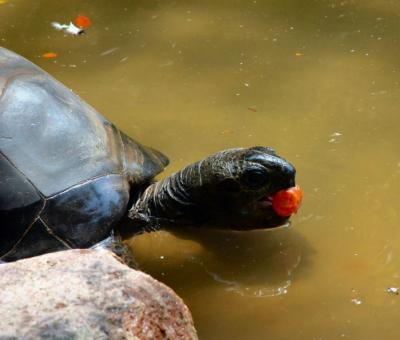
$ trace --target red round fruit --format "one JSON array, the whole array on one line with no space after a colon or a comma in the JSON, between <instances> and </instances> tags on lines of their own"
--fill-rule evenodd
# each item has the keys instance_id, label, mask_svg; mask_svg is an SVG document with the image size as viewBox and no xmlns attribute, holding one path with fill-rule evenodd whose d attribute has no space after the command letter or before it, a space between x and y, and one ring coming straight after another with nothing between
<instances>
[{"instance_id":1,"label":"red round fruit","mask_svg":"<svg viewBox=\"0 0 400 340\"><path fill-rule=\"evenodd\" d=\"M298 186L287 189L281 190L274 194L272 198L272 206L274 210L278 215L283 217L287 217L297 212L302 200L303 194L302 189Z\"/></svg>"}]
</instances>

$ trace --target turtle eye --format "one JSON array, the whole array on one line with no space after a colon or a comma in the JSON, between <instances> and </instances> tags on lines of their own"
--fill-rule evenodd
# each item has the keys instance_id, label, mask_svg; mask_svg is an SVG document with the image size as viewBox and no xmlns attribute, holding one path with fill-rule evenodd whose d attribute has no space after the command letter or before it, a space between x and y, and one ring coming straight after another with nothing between
<instances>
[{"instance_id":1,"label":"turtle eye","mask_svg":"<svg viewBox=\"0 0 400 340\"><path fill-rule=\"evenodd\" d=\"M242 176L242 179L245 185L251 189L258 189L264 186L268 183L270 177L269 174L265 168L257 167L252 167L244 170L244 172Z\"/></svg>"}]
</instances>

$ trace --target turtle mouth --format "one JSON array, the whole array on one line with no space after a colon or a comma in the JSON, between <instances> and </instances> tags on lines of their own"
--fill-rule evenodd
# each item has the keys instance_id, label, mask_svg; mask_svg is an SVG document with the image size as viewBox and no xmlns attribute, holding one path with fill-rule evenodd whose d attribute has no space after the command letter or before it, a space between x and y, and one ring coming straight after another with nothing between
<instances>
[{"instance_id":1,"label":"turtle mouth","mask_svg":"<svg viewBox=\"0 0 400 340\"><path fill-rule=\"evenodd\" d=\"M264 193L264 195L254 200L248 205L244 206L239 216L233 213L232 216L236 216L237 218L233 220L231 229L236 230L244 231L262 229L270 229L278 227L287 226L291 216L297 212L301 204L303 193L299 186L293 184L285 188L278 189L272 193Z\"/></svg>"},{"instance_id":2,"label":"turtle mouth","mask_svg":"<svg viewBox=\"0 0 400 340\"><path fill-rule=\"evenodd\" d=\"M274 195L267 195L260 198L256 201L257 206L262 209L272 208L273 196Z\"/></svg>"},{"instance_id":3,"label":"turtle mouth","mask_svg":"<svg viewBox=\"0 0 400 340\"><path fill-rule=\"evenodd\" d=\"M250 202L238 210L240 211L239 215L233 213L232 216L237 216L231 222L230 229L237 231L247 231L265 229L270 229L282 226L288 221L289 217L277 214L273 208L273 201L274 193L268 193Z\"/></svg>"}]
</instances>

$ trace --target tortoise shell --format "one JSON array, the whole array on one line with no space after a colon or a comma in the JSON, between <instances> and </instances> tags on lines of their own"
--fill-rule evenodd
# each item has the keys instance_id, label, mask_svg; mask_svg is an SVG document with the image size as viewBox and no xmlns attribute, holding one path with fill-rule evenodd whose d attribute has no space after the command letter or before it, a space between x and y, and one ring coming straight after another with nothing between
<instances>
[{"instance_id":1,"label":"tortoise shell","mask_svg":"<svg viewBox=\"0 0 400 340\"><path fill-rule=\"evenodd\" d=\"M144 146L129 138L95 110L67 88L38 67L22 57L0 47L0 260L8 261L68 248L83 248L91 246L107 237L115 225L127 211L131 188L136 188L149 181L168 164L168 159L160 152Z\"/></svg>"}]
</instances>

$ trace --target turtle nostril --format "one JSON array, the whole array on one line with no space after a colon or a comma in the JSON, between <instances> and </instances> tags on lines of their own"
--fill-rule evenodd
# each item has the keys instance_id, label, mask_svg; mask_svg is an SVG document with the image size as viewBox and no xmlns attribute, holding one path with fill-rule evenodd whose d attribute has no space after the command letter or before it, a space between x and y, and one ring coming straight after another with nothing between
<instances>
[{"instance_id":1,"label":"turtle nostril","mask_svg":"<svg viewBox=\"0 0 400 340\"><path fill-rule=\"evenodd\" d=\"M295 168L291 164L287 163L283 165L283 171L289 176L294 177L296 172Z\"/></svg>"},{"instance_id":2,"label":"turtle nostril","mask_svg":"<svg viewBox=\"0 0 400 340\"><path fill-rule=\"evenodd\" d=\"M295 185L295 177L296 171L294 167L288 163L287 163L276 169L279 171L274 172L273 178L271 181L273 185L273 191L292 187Z\"/></svg>"},{"instance_id":3,"label":"turtle nostril","mask_svg":"<svg viewBox=\"0 0 400 340\"><path fill-rule=\"evenodd\" d=\"M295 179L296 171L294 167L291 164L287 163L284 167L284 171L286 175L287 178L289 178L290 184L292 187L295 183Z\"/></svg>"}]
</instances>

